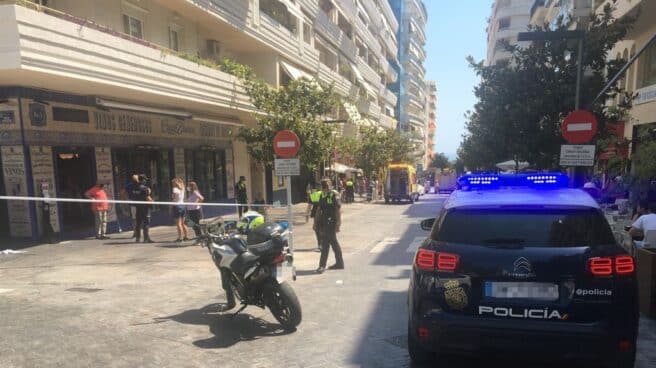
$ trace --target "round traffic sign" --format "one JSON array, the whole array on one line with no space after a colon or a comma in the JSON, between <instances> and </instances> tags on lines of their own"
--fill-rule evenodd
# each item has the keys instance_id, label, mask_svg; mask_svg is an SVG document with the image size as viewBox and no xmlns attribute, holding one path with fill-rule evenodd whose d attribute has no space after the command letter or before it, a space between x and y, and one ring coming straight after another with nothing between
<instances>
[{"instance_id":1,"label":"round traffic sign","mask_svg":"<svg viewBox=\"0 0 656 368\"><path fill-rule=\"evenodd\" d=\"M582 144L587 143L594 137L597 132L598 123L594 114L586 110L575 110L577 111L570 112L564 120L561 126L562 137L571 144Z\"/></svg>"},{"instance_id":2,"label":"round traffic sign","mask_svg":"<svg viewBox=\"0 0 656 368\"><path fill-rule=\"evenodd\" d=\"M274 138L273 142L273 146L274 152L278 157L285 158L291 158L295 157L298 152L300 148L300 140L296 134L292 131L288 130L282 130L277 133Z\"/></svg>"}]
</instances>

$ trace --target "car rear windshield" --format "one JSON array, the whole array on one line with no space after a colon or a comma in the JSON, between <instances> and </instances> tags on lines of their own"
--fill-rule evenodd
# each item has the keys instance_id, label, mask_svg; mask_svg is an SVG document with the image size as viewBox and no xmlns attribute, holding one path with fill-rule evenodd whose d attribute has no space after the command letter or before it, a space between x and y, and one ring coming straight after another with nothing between
<instances>
[{"instance_id":1,"label":"car rear windshield","mask_svg":"<svg viewBox=\"0 0 656 368\"><path fill-rule=\"evenodd\" d=\"M615 242L611 229L605 219L600 212L594 209L562 209L558 210L532 209L454 209L449 211L440 219L431 236L433 240L450 243L485 245L503 247L571 247L605 245L611 244Z\"/></svg>"}]
</instances>

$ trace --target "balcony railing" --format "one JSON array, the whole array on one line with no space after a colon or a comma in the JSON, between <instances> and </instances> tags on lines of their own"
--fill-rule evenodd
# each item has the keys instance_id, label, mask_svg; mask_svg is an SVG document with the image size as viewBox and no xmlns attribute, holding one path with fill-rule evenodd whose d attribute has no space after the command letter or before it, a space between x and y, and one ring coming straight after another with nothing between
<instances>
[{"instance_id":1,"label":"balcony railing","mask_svg":"<svg viewBox=\"0 0 656 368\"><path fill-rule=\"evenodd\" d=\"M326 13L321 10L319 10L315 19L314 25L316 30L328 40L335 42L344 55L349 58L352 62L356 62L358 51L357 47L353 41L334 23L330 19Z\"/></svg>"}]
</instances>

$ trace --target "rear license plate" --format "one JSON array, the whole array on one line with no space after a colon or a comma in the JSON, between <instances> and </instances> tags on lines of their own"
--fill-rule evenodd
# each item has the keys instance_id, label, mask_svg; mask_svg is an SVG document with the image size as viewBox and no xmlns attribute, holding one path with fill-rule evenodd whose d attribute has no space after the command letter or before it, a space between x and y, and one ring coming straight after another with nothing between
<instances>
[{"instance_id":1,"label":"rear license plate","mask_svg":"<svg viewBox=\"0 0 656 368\"><path fill-rule=\"evenodd\" d=\"M509 299L529 299L553 301L559 299L559 288L557 284L548 283L526 282L489 282L485 282L485 290L484 288L485 297Z\"/></svg>"}]
</instances>

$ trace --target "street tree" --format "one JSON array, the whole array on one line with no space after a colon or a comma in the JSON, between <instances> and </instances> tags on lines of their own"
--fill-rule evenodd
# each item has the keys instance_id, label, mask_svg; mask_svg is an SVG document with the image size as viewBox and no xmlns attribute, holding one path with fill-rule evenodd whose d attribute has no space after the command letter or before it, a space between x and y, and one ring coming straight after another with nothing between
<instances>
[{"instance_id":1,"label":"street tree","mask_svg":"<svg viewBox=\"0 0 656 368\"><path fill-rule=\"evenodd\" d=\"M478 100L472 111L466 114L466 131L458 153L463 164L470 170L493 169L496 162L512 159L528 162L539 169L549 169L558 167L560 145L564 143L560 133L562 120L575 106L575 89L577 70L576 42L564 40L535 41L527 47L505 45L512 55L508 62L494 65L486 65L469 57L468 61L481 80L474 92ZM615 20L612 15L613 3L604 6L603 11L592 16L585 33L582 63L585 76L582 81L580 105L592 111L598 117L600 134L606 131L604 125L612 119L605 104L607 100L624 94L617 84L608 90L593 106L589 105L602 88L626 61L622 60L608 60L608 53L616 43L624 38L636 18L629 15ZM556 30L566 30L568 25L560 17ZM531 29L549 32L549 28L545 25ZM630 95L626 100L620 108L627 108L630 102Z\"/></svg>"},{"instance_id":2,"label":"street tree","mask_svg":"<svg viewBox=\"0 0 656 368\"><path fill-rule=\"evenodd\" d=\"M432 161L430 166L434 168L442 169L451 167L451 164L447 156L443 153L436 153Z\"/></svg>"}]
</instances>

